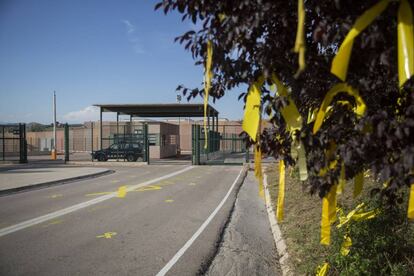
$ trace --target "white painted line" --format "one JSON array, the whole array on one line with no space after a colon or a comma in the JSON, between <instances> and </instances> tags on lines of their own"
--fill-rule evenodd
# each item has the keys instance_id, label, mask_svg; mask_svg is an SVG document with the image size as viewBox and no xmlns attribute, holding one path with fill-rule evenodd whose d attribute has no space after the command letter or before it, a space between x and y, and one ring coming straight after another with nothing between
<instances>
[{"instance_id":1,"label":"white painted line","mask_svg":"<svg viewBox=\"0 0 414 276\"><path fill-rule=\"evenodd\" d=\"M265 203L272 232L275 243L278 253L279 257L279 261L281 268L283 276L289 276L293 275L289 265L289 253L288 255L286 244L282 236L282 234L276 219L276 215L275 214L271 203L271 199L268 187L267 179L267 175L268 174L264 173L264 179L265 199Z\"/></svg>"},{"instance_id":2,"label":"white painted line","mask_svg":"<svg viewBox=\"0 0 414 276\"><path fill-rule=\"evenodd\" d=\"M206 220L187 242L184 245L172 258L156 275L157 276L163 276L169 271L188 249L193 243L200 235L212 220L224 204L225 202L228 198L234 188L242 173L244 169L245 168L242 168L237 177L233 183L225 196L219 204Z\"/></svg>"},{"instance_id":3,"label":"white painted line","mask_svg":"<svg viewBox=\"0 0 414 276\"><path fill-rule=\"evenodd\" d=\"M24 221L20 223L4 228L0 229L0 237L4 236L11 233L27 228L64 215L87 207L104 201L119 196L117 191L110 194L98 197L94 199L81 203L47 214L39 217ZM128 193L129 192L136 189L152 184L177 175L185 172L194 168L192 165L181 170L141 183L136 185L130 186L126 189Z\"/></svg>"}]
</instances>

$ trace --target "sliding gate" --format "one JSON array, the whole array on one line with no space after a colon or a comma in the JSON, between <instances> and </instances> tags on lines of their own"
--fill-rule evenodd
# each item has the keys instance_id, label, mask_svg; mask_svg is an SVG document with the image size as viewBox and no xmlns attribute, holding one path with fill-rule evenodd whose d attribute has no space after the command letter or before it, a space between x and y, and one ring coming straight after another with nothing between
<instances>
[{"instance_id":1,"label":"sliding gate","mask_svg":"<svg viewBox=\"0 0 414 276\"><path fill-rule=\"evenodd\" d=\"M26 124L7 124L5 125L0 125L0 161L17 161L21 163L27 163L27 154L26 131Z\"/></svg>"},{"instance_id":2,"label":"sliding gate","mask_svg":"<svg viewBox=\"0 0 414 276\"><path fill-rule=\"evenodd\" d=\"M226 132L226 126L220 126L221 131L208 131L207 144L205 140L204 128L199 125L192 125L192 165L207 165L214 164L239 165L249 161L249 152L246 148L245 140L241 139L235 131L228 130L231 126L228 127Z\"/></svg>"}]
</instances>

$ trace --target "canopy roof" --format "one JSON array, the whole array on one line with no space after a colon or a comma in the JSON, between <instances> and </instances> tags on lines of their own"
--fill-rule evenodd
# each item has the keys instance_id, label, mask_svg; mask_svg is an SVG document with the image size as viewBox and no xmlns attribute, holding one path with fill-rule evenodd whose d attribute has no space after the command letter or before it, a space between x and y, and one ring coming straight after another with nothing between
<instances>
[{"instance_id":1,"label":"canopy roof","mask_svg":"<svg viewBox=\"0 0 414 276\"><path fill-rule=\"evenodd\" d=\"M204 117L204 104L185 104L173 103L171 104L95 104L94 106L100 107L101 112L115 112L121 115L129 115L133 117ZM213 106L208 105L207 109L207 113L211 117L218 116L219 112L212 107Z\"/></svg>"}]
</instances>

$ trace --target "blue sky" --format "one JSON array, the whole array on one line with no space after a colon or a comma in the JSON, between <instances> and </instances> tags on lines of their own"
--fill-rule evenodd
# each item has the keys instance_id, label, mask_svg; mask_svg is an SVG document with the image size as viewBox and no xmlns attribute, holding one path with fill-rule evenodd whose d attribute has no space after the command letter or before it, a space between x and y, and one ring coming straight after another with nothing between
<instances>
[{"instance_id":1,"label":"blue sky","mask_svg":"<svg viewBox=\"0 0 414 276\"><path fill-rule=\"evenodd\" d=\"M203 78L203 69L199 66L195 66L190 53L185 51L181 45L172 41L175 37L194 27L191 22L181 22L180 16L176 14L165 15L160 11L155 12L153 8L158 1L114 1L94 0L48 1L0 0L0 122L36 122L48 123L52 122L52 94L56 89L58 109L58 122L78 122L97 119L96 111L89 106L96 103L170 103L176 100L175 88L182 83L190 87L199 86ZM240 91L233 91L214 105L223 118L236 119L243 118L242 102L236 101ZM199 98L193 102L203 102Z\"/></svg>"}]
</instances>

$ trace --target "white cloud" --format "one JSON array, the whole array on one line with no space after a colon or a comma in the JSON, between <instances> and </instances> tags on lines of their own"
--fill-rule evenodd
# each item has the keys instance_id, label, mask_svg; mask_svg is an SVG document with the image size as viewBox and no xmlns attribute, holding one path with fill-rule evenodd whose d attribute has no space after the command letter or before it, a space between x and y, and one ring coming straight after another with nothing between
<instances>
[{"instance_id":1,"label":"white cloud","mask_svg":"<svg viewBox=\"0 0 414 276\"><path fill-rule=\"evenodd\" d=\"M132 48L136 54L141 54L145 53L144 49L142 45L141 39L137 36L135 26L128 20L124 19L120 21L125 25L125 26L127 38L130 43L132 46Z\"/></svg>"},{"instance_id":2,"label":"white cloud","mask_svg":"<svg viewBox=\"0 0 414 276\"><path fill-rule=\"evenodd\" d=\"M99 108L94 106L89 106L77 111L73 111L68 113L64 115L63 116L64 119L70 122L82 123L86 121L95 121L99 120Z\"/></svg>"}]
</instances>

